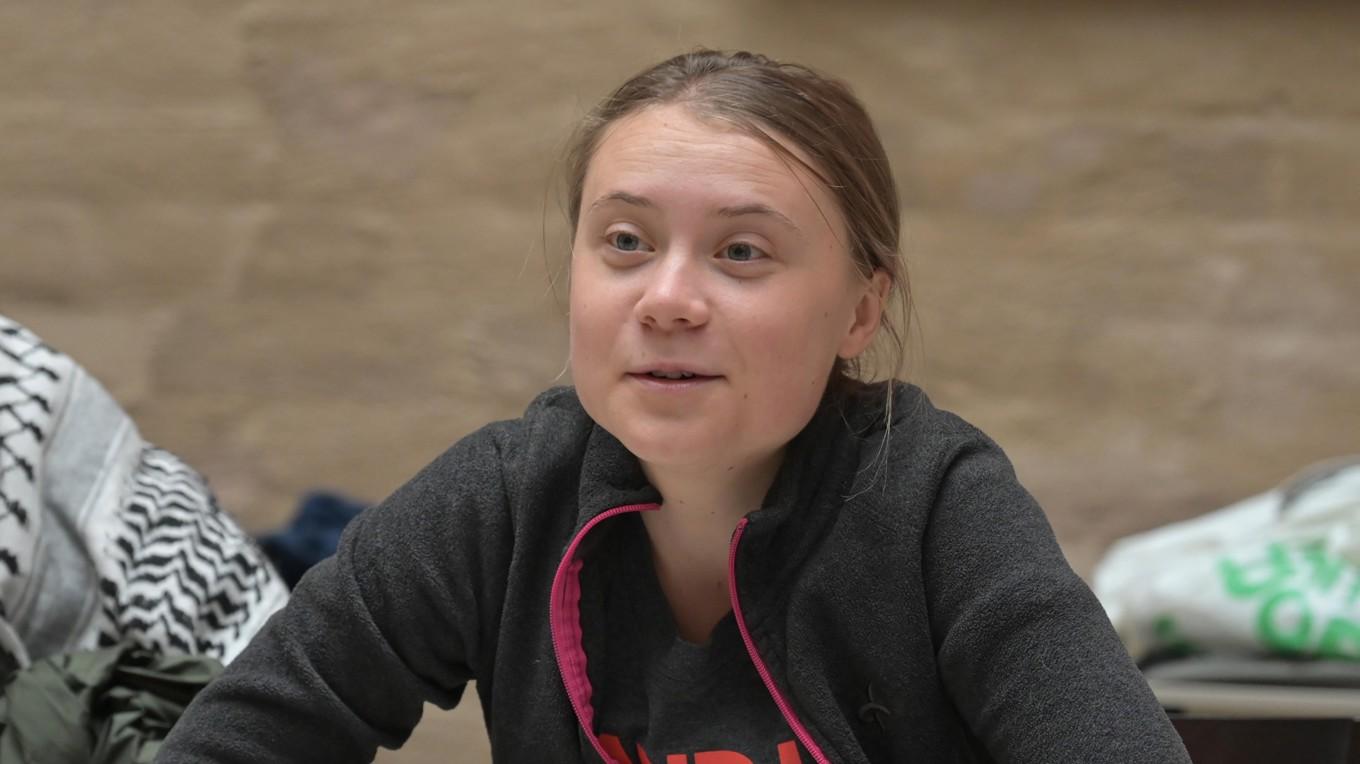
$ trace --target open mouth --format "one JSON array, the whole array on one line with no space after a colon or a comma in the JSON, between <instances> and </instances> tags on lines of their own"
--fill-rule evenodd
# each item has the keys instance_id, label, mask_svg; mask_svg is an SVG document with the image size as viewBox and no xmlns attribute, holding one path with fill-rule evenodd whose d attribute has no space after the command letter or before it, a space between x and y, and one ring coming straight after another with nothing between
<instances>
[{"instance_id":1,"label":"open mouth","mask_svg":"<svg viewBox=\"0 0 1360 764\"><path fill-rule=\"evenodd\" d=\"M690 386L714 380L719 377L685 370L650 370L648 371L630 373L630 376L640 381L659 386Z\"/></svg>"}]
</instances>

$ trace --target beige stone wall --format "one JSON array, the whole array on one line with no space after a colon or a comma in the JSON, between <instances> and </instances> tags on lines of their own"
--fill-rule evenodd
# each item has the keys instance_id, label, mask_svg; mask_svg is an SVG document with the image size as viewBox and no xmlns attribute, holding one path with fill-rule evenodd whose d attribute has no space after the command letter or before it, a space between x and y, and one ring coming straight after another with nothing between
<instances>
[{"instance_id":1,"label":"beige stone wall","mask_svg":"<svg viewBox=\"0 0 1360 764\"><path fill-rule=\"evenodd\" d=\"M1086 573L1109 540L1261 491L1313 460L1360 449L1360 6L1299 3L1289 12L1238 3L1191 11L1160 3L937 4L736 2L306 3L189 1L0 3L0 307L88 365L132 412L147 435L208 473L226 506L254 531L282 523L303 490L321 485L377 499L471 427L516 413L564 368L564 321L546 282L565 242L547 181L570 124L612 84L652 61L697 44L752 48L817 66L850 80L875 114L904 192L906 242L917 302L912 378L1002 442L1049 513L1074 565ZM382 761L484 761L473 704L423 725L413 746Z\"/></svg>"}]
</instances>

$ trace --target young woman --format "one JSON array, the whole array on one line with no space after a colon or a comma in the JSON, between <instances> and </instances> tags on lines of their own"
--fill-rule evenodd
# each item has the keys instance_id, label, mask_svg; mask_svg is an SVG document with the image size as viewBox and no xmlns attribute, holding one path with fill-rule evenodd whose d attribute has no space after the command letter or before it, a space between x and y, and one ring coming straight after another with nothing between
<instances>
[{"instance_id":1,"label":"young woman","mask_svg":"<svg viewBox=\"0 0 1360 764\"><path fill-rule=\"evenodd\" d=\"M1178 738L1085 585L1068 567L1040 510L992 441L906 384L856 382L856 361L885 327L885 306L905 282L898 254L898 203L884 151L861 104L839 82L755 55L702 51L670 59L626 82L587 118L570 161L572 388L546 391L517 420L492 424L464 439L348 529L338 553L302 580L290 604L194 703L163 747L162 761L369 761L378 745L399 746L417 722L425 699L449 708L475 679L496 762L758 763L829 762L1188 762Z\"/></svg>"}]
</instances>

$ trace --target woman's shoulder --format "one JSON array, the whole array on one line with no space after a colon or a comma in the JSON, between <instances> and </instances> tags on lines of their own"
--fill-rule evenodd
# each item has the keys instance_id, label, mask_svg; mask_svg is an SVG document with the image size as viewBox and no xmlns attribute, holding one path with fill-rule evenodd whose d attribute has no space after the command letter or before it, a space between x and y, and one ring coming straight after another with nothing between
<instances>
[{"instance_id":1,"label":"woman's shoulder","mask_svg":"<svg viewBox=\"0 0 1360 764\"><path fill-rule=\"evenodd\" d=\"M562 495L579 471L580 456L593 425L570 388L553 388L537 396L519 417L490 422L458 439L382 502L381 522L418 529L441 528L455 537L472 527L516 526L515 517L534 501L525 501L526 496Z\"/></svg>"},{"instance_id":2,"label":"woman's shoulder","mask_svg":"<svg viewBox=\"0 0 1360 764\"><path fill-rule=\"evenodd\" d=\"M490 421L455 441L443 456L448 459L470 448L510 455L532 445L567 446L578 439L587 437L594 424L582 406L573 387L557 386L548 389L537 395L518 417Z\"/></svg>"},{"instance_id":3,"label":"woman's shoulder","mask_svg":"<svg viewBox=\"0 0 1360 764\"><path fill-rule=\"evenodd\" d=\"M568 386L554 386L540 393L531 401L518 421L536 427L544 427L555 431L588 432L595 424L583 407L574 387Z\"/></svg>"},{"instance_id":4,"label":"woman's shoulder","mask_svg":"<svg viewBox=\"0 0 1360 764\"><path fill-rule=\"evenodd\" d=\"M885 399L886 383L864 386L846 416L859 444L861 481L855 493L868 497L878 497L881 510L897 516L906 504L924 512L938 503L941 494L960 481L1012 488L1016 481L1013 467L1001 447L982 430L954 412L935 405L925 391L915 384L893 381L890 406Z\"/></svg>"},{"instance_id":5,"label":"woman's shoulder","mask_svg":"<svg viewBox=\"0 0 1360 764\"><path fill-rule=\"evenodd\" d=\"M846 396L844 419L860 440L878 443L886 440L891 450L898 451L898 456L916 461L931 453L945 455L972 448L999 448L995 441L976 426L955 412L935 404L924 389L910 382L895 380L860 385Z\"/></svg>"},{"instance_id":6,"label":"woman's shoulder","mask_svg":"<svg viewBox=\"0 0 1360 764\"><path fill-rule=\"evenodd\" d=\"M469 470L519 475L527 471L539 471L579 460L594 424L581 405L574 389L567 387L553 387L536 396L519 417L492 421L459 438L427 467L427 471L445 474L465 473Z\"/></svg>"}]
</instances>

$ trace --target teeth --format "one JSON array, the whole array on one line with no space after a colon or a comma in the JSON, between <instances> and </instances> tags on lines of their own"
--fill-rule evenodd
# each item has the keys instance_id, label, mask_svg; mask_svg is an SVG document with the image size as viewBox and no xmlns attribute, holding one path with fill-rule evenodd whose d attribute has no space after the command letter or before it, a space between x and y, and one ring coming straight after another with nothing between
<instances>
[{"instance_id":1,"label":"teeth","mask_svg":"<svg viewBox=\"0 0 1360 764\"><path fill-rule=\"evenodd\" d=\"M688 372L673 372L651 371L649 375L656 378L675 379L688 379L696 376L692 373Z\"/></svg>"}]
</instances>

